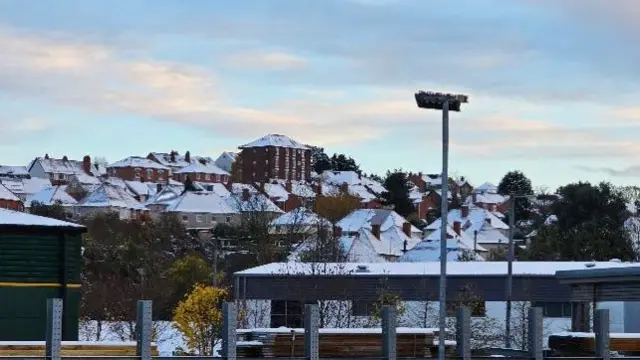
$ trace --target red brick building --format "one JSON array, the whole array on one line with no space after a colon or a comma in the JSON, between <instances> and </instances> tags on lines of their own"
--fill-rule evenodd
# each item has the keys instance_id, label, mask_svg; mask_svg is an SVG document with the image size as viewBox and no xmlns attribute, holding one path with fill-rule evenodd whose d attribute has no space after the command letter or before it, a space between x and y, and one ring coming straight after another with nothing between
<instances>
[{"instance_id":1,"label":"red brick building","mask_svg":"<svg viewBox=\"0 0 640 360\"><path fill-rule=\"evenodd\" d=\"M236 171L240 172L234 175L244 183L268 182L273 179L294 180L308 180L311 176L311 149L286 136L277 134L269 134L252 142L239 147L241 150L237 160L238 164Z\"/></svg>"},{"instance_id":2,"label":"red brick building","mask_svg":"<svg viewBox=\"0 0 640 360\"><path fill-rule=\"evenodd\" d=\"M8 189L4 185L0 184L0 208L2 208L17 211L24 211L24 205L22 201L14 194Z\"/></svg>"},{"instance_id":3,"label":"red brick building","mask_svg":"<svg viewBox=\"0 0 640 360\"><path fill-rule=\"evenodd\" d=\"M170 168L149 159L143 157L131 156L107 166L108 175L131 181L154 182L160 182L165 181L169 178Z\"/></svg>"},{"instance_id":4,"label":"red brick building","mask_svg":"<svg viewBox=\"0 0 640 360\"><path fill-rule=\"evenodd\" d=\"M230 174L216 166L216 165L212 163L195 162L177 171L174 172L173 179L184 183L188 177L193 181L207 183L225 183L229 181Z\"/></svg>"}]
</instances>

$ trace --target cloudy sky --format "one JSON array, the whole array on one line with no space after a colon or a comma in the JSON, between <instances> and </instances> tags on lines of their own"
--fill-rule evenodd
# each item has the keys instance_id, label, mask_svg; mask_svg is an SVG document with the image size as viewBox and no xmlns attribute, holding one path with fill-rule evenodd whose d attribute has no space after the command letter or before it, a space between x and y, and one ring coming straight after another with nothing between
<instances>
[{"instance_id":1,"label":"cloudy sky","mask_svg":"<svg viewBox=\"0 0 640 360\"><path fill-rule=\"evenodd\" d=\"M443 2L432 0L216 0L42 1L0 0L0 164L25 164L35 156L104 156L112 162L129 155L172 150L214 156L268 133L284 133L300 141L325 147L329 153L344 152L356 158L366 172L382 173L386 168L400 168L438 173L441 165L440 114L417 109L412 95L418 88L469 94L470 100L461 113L451 113L451 170L477 184L487 181L497 182L506 171L520 168L538 185L554 186L576 180L634 183L640 174L640 50L636 41L640 35L640 0L464 0Z\"/></svg>"}]
</instances>

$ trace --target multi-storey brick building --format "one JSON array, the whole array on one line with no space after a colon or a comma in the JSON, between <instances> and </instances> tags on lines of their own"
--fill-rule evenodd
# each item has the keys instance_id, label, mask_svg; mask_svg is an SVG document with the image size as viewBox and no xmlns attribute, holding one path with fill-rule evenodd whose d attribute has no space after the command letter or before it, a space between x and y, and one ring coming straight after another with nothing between
<instances>
[{"instance_id":1,"label":"multi-storey brick building","mask_svg":"<svg viewBox=\"0 0 640 360\"><path fill-rule=\"evenodd\" d=\"M239 178L245 183L267 182L274 179L293 180L308 180L311 176L311 149L286 136L277 134L269 134L252 142L239 147L241 151L238 157L240 175Z\"/></svg>"},{"instance_id":2,"label":"multi-storey brick building","mask_svg":"<svg viewBox=\"0 0 640 360\"><path fill-rule=\"evenodd\" d=\"M108 173L111 176L118 177L124 180L150 182L156 182L165 181L169 178L170 168L144 157L131 156L114 163L107 167Z\"/></svg>"}]
</instances>

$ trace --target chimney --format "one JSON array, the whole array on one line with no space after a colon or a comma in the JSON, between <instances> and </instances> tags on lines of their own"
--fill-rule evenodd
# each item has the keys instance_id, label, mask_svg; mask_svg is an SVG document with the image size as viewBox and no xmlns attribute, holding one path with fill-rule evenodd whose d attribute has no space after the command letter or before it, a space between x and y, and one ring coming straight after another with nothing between
<instances>
[{"instance_id":1,"label":"chimney","mask_svg":"<svg viewBox=\"0 0 640 360\"><path fill-rule=\"evenodd\" d=\"M156 185L156 189L158 193L162 190L162 185L161 183L157 183Z\"/></svg>"},{"instance_id":2,"label":"chimney","mask_svg":"<svg viewBox=\"0 0 640 360\"><path fill-rule=\"evenodd\" d=\"M422 172L418 172L418 175L421 179L423 177L423 173Z\"/></svg>"},{"instance_id":3,"label":"chimney","mask_svg":"<svg viewBox=\"0 0 640 360\"><path fill-rule=\"evenodd\" d=\"M47 159L49 159L49 157L48 153L46 153L44 158Z\"/></svg>"},{"instance_id":4,"label":"chimney","mask_svg":"<svg viewBox=\"0 0 640 360\"><path fill-rule=\"evenodd\" d=\"M91 160L90 156L86 155L83 158L83 170L86 174L91 175Z\"/></svg>"},{"instance_id":5,"label":"chimney","mask_svg":"<svg viewBox=\"0 0 640 360\"><path fill-rule=\"evenodd\" d=\"M407 237L411 238L411 223L407 222L406 221L403 225L402 229L404 233Z\"/></svg>"},{"instance_id":6,"label":"chimney","mask_svg":"<svg viewBox=\"0 0 640 360\"><path fill-rule=\"evenodd\" d=\"M461 216L462 218L466 218L469 214L469 206L467 205L463 205L460 207L461 211Z\"/></svg>"},{"instance_id":7,"label":"chimney","mask_svg":"<svg viewBox=\"0 0 640 360\"><path fill-rule=\"evenodd\" d=\"M250 197L251 193L250 195L249 189L245 188L243 188L242 191L242 197L243 201L249 201Z\"/></svg>"},{"instance_id":8,"label":"chimney","mask_svg":"<svg viewBox=\"0 0 640 360\"><path fill-rule=\"evenodd\" d=\"M338 226L335 226L334 229L334 238L338 238L342 237L342 228Z\"/></svg>"},{"instance_id":9,"label":"chimney","mask_svg":"<svg viewBox=\"0 0 640 360\"><path fill-rule=\"evenodd\" d=\"M379 224L372 224L372 230L371 230L373 235L378 239L380 239L380 230L381 225Z\"/></svg>"},{"instance_id":10,"label":"chimney","mask_svg":"<svg viewBox=\"0 0 640 360\"><path fill-rule=\"evenodd\" d=\"M474 253L478 252L477 251L477 241L478 231L476 230L474 230Z\"/></svg>"},{"instance_id":11,"label":"chimney","mask_svg":"<svg viewBox=\"0 0 640 360\"><path fill-rule=\"evenodd\" d=\"M322 190L322 182L320 182L317 184L316 193L318 196L322 195L323 191Z\"/></svg>"},{"instance_id":12,"label":"chimney","mask_svg":"<svg viewBox=\"0 0 640 360\"><path fill-rule=\"evenodd\" d=\"M264 181L261 181L259 184L259 191L264 194L265 192L265 185Z\"/></svg>"},{"instance_id":13,"label":"chimney","mask_svg":"<svg viewBox=\"0 0 640 360\"><path fill-rule=\"evenodd\" d=\"M62 159L65 163L66 162L68 161L68 158L65 154Z\"/></svg>"},{"instance_id":14,"label":"chimney","mask_svg":"<svg viewBox=\"0 0 640 360\"><path fill-rule=\"evenodd\" d=\"M472 203L475 204L476 204L477 200L477 195L478 194L474 193L472 195Z\"/></svg>"},{"instance_id":15,"label":"chimney","mask_svg":"<svg viewBox=\"0 0 640 360\"><path fill-rule=\"evenodd\" d=\"M348 184L345 182L340 185L340 191L344 193L348 193Z\"/></svg>"},{"instance_id":16,"label":"chimney","mask_svg":"<svg viewBox=\"0 0 640 360\"><path fill-rule=\"evenodd\" d=\"M453 226L455 233L459 236L461 236L461 222L459 221L454 221Z\"/></svg>"},{"instance_id":17,"label":"chimney","mask_svg":"<svg viewBox=\"0 0 640 360\"><path fill-rule=\"evenodd\" d=\"M285 188L287 192L292 193L292 182L289 180L287 180L285 184Z\"/></svg>"}]
</instances>

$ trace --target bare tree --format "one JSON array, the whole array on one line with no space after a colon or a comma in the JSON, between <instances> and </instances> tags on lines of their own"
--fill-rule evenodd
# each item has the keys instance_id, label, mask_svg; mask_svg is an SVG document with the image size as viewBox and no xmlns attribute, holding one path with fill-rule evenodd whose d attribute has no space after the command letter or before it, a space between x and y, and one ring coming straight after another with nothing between
<instances>
[{"instance_id":1,"label":"bare tree","mask_svg":"<svg viewBox=\"0 0 640 360\"><path fill-rule=\"evenodd\" d=\"M502 345L504 338L499 331L500 327L499 322L496 318L486 316L485 301L476 294L474 288L470 285L466 285L460 292L457 298L449 305L451 310L455 310L456 307L461 306L467 307L471 309L472 316L471 323L471 347L476 348L496 347ZM456 320L452 313L451 317L447 318L447 328L452 330L456 328Z\"/></svg>"}]
</instances>

